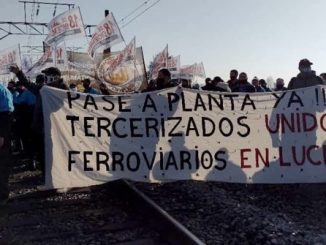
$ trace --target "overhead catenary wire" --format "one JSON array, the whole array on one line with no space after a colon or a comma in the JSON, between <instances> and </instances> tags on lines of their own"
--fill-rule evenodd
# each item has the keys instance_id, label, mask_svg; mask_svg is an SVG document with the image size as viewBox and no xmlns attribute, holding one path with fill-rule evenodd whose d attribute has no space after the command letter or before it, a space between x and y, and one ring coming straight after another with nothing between
<instances>
[{"instance_id":1,"label":"overhead catenary wire","mask_svg":"<svg viewBox=\"0 0 326 245\"><path fill-rule=\"evenodd\" d=\"M136 19L142 15L157 4L158 2L159 4L160 0L158 0L156 1L148 7L133 18L121 27L121 29L127 26L131 23Z\"/></svg>"},{"instance_id":2,"label":"overhead catenary wire","mask_svg":"<svg viewBox=\"0 0 326 245\"><path fill-rule=\"evenodd\" d=\"M142 3L142 4L137 7L132 11L120 20L119 23L121 23L125 21L125 19L129 17L139 10L141 8L150 2L152 0L146 0L146 1Z\"/></svg>"}]
</instances>

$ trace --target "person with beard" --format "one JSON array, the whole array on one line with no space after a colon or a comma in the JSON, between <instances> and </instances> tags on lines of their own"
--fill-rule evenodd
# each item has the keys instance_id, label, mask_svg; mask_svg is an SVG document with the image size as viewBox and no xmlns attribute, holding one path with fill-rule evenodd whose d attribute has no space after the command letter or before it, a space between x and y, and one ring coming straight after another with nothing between
<instances>
[{"instance_id":1,"label":"person with beard","mask_svg":"<svg viewBox=\"0 0 326 245\"><path fill-rule=\"evenodd\" d=\"M156 90L159 90L167 88L173 87L176 85L171 82L171 74L169 70L164 68L164 69L159 70L158 75L156 81Z\"/></svg>"},{"instance_id":2,"label":"person with beard","mask_svg":"<svg viewBox=\"0 0 326 245\"><path fill-rule=\"evenodd\" d=\"M276 81L276 85L274 89L274 91L283 91L288 89L284 86L284 79L280 78L277 78Z\"/></svg>"},{"instance_id":3,"label":"person with beard","mask_svg":"<svg viewBox=\"0 0 326 245\"><path fill-rule=\"evenodd\" d=\"M231 90L232 91L234 87L238 82L238 71L236 69L232 69L230 72L230 80L227 81L227 83L229 87Z\"/></svg>"},{"instance_id":4,"label":"person with beard","mask_svg":"<svg viewBox=\"0 0 326 245\"><path fill-rule=\"evenodd\" d=\"M299 66L298 68L300 72L297 76L292 78L289 83L288 88L288 90L303 88L311 86L320 85L324 84L322 79L318 76L317 77L316 72L311 69L312 62L311 62L307 59L303 59L299 61Z\"/></svg>"},{"instance_id":5,"label":"person with beard","mask_svg":"<svg viewBox=\"0 0 326 245\"><path fill-rule=\"evenodd\" d=\"M245 72L241 72L239 76L239 79L233 87L232 92L256 92L255 87L251 84L248 82L248 78L246 73Z\"/></svg>"}]
</instances>

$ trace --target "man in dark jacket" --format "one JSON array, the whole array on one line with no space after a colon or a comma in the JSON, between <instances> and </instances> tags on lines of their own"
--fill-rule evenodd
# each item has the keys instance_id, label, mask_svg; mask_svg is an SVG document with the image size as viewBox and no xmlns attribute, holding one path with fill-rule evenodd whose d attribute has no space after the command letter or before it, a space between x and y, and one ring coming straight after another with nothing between
<instances>
[{"instance_id":1,"label":"man in dark jacket","mask_svg":"<svg viewBox=\"0 0 326 245\"><path fill-rule=\"evenodd\" d=\"M318 85L324 84L323 83L322 79L318 76L317 77L316 72L311 69L312 62L311 62L307 59L301 59L299 63L299 67L300 72L297 76L292 78L288 86L288 90L302 88Z\"/></svg>"},{"instance_id":2,"label":"man in dark jacket","mask_svg":"<svg viewBox=\"0 0 326 245\"><path fill-rule=\"evenodd\" d=\"M256 92L256 91L254 86L248 82L248 78L246 73L245 72L241 72L239 76L239 80L237 82L233 87L232 92Z\"/></svg>"}]
</instances>

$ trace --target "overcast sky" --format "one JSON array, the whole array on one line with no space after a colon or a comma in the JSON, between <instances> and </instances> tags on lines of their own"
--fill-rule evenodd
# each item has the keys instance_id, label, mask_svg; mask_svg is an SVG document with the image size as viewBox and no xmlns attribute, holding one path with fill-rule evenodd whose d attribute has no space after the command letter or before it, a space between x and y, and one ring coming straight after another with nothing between
<instances>
[{"instance_id":1,"label":"overcast sky","mask_svg":"<svg viewBox=\"0 0 326 245\"><path fill-rule=\"evenodd\" d=\"M137 46L143 46L145 61L148 65L154 54L160 52L168 43L170 55L181 55L181 64L185 65L203 61L207 76L213 77L218 75L227 80L229 72L233 68L247 72L250 80L254 75L260 78L274 77L272 78L282 77L287 81L298 73L298 63L301 58L308 58L314 63L313 68L319 74L326 71L326 34L324 30L326 21L326 0L275 0L271 1L253 0L161 0L146 12L120 30L127 43L136 35ZM52 1L48 2L73 3L80 6L84 24L98 24L104 17L104 8L112 11L121 27L138 14L158 0L78 0ZM24 5L15 0L1 0L0 21L24 21ZM55 7L41 5L38 16L36 16L37 4L27 4L27 21L50 22ZM22 45L41 45L45 36L10 36L0 40L2 50L18 43ZM67 41L67 46L81 46L85 48L87 44L87 40ZM141 8L132 15L121 22L119 21L125 17L139 6ZM58 7L56 13L59 14L68 8ZM113 50L121 49L122 45L117 45ZM1 31L0 36L5 35Z\"/></svg>"}]
</instances>

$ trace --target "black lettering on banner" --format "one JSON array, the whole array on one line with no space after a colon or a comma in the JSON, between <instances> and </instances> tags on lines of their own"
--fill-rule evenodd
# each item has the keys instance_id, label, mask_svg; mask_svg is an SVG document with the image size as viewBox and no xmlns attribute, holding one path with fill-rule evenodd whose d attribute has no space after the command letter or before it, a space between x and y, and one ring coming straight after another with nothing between
<instances>
[{"instance_id":1,"label":"black lettering on banner","mask_svg":"<svg viewBox=\"0 0 326 245\"><path fill-rule=\"evenodd\" d=\"M124 171L124 167L122 162L124 157L122 153L120 152L112 152L112 170L115 171L117 170L117 166L120 166L120 170L123 171Z\"/></svg>"},{"instance_id":2,"label":"black lettering on banner","mask_svg":"<svg viewBox=\"0 0 326 245\"><path fill-rule=\"evenodd\" d=\"M72 101L74 100L78 100L80 98L80 94L78 93L73 93L73 95L76 95L73 97L72 98L72 93L71 92L67 92L68 104L70 109L72 109Z\"/></svg>"},{"instance_id":3,"label":"black lettering on banner","mask_svg":"<svg viewBox=\"0 0 326 245\"><path fill-rule=\"evenodd\" d=\"M140 164L140 159L139 155L135 152L130 152L132 153L128 154L126 161L127 159L127 166L128 170L133 171L131 172L135 172L139 170ZM131 161L132 163L131 158L134 157L136 161L136 164L134 168L132 168L131 163Z\"/></svg>"},{"instance_id":4,"label":"black lettering on banner","mask_svg":"<svg viewBox=\"0 0 326 245\"><path fill-rule=\"evenodd\" d=\"M154 100L152 99L150 94L147 94L146 96L142 110L142 112L146 112L147 110L147 108L152 108L156 113L157 111L157 110Z\"/></svg>"},{"instance_id":5,"label":"black lettering on banner","mask_svg":"<svg viewBox=\"0 0 326 245\"><path fill-rule=\"evenodd\" d=\"M244 120L248 118L246 116L242 116L237 119L238 125L239 125L245 128L246 130L246 132L242 133L238 131L237 134L242 137L247 137L250 133L250 128L246 123L242 122Z\"/></svg>"},{"instance_id":6,"label":"black lettering on banner","mask_svg":"<svg viewBox=\"0 0 326 245\"><path fill-rule=\"evenodd\" d=\"M113 111L115 107L114 103L110 100L110 96L103 96L102 98L106 103L107 101L110 106L109 108L104 106L103 109L103 110L108 111Z\"/></svg>"},{"instance_id":7,"label":"black lettering on banner","mask_svg":"<svg viewBox=\"0 0 326 245\"><path fill-rule=\"evenodd\" d=\"M122 99L125 98L129 98L129 96L125 97L127 96L119 96L118 98L119 108L119 112L131 112L131 109L129 108L124 108L124 104L125 105L128 103Z\"/></svg>"},{"instance_id":8,"label":"black lettering on banner","mask_svg":"<svg viewBox=\"0 0 326 245\"><path fill-rule=\"evenodd\" d=\"M140 118L131 118L129 119L130 127L130 131L131 135L129 136L134 137L143 137L143 134L139 134L138 132L138 135L135 131L140 128L136 125L136 122L140 122L143 120Z\"/></svg>"},{"instance_id":9,"label":"black lettering on banner","mask_svg":"<svg viewBox=\"0 0 326 245\"><path fill-rule=\"evenodd\" d=\"M93 152L91 151L85 151L83 152L84 162L84 171L93 171L95 170L91 167L87 167L89 166L86 164L90 163L90 160L86 157L89 156L93 155Z\"/></svg>"},{"instance_id":10,"label":"black lettering on banner","mask_svg":"<svg viewBox=\"0 0 326 245\"><path fill-rule=\"evenodd\" d=\"M154 165L155 159L157 153L154 151L152 157L151 161L149 163L149 160L146 153L144 152L142 152L143 158L145 159L146 165L149 170L153 170L152 169Z\"/></svg>"},{"instance_id":11,"label":"black lettering on banner","mask_svg":"<svg viewBox=\"0 0 326 245\"><path fill-rule=\"evenodd\" d=\"M217 151L214 156L214 157L217 162L215 166L213 167L216 169L221 171L225 169L227 165L227 161L223 158L225 157L221 157L218 155L222 154L223 156L227 153L226 152L221 150L222 151ZM221 161L222 165L220 166L219 164Z\"/></svg>"},{"instance_id":12,"label":"black lettering on banner","mask_svg":"<svg viewBox=\"0 0 326 245\"><path fill-rule=\"evenodd\" d=\"M190 108L186 108L186 106L184 94L185 93L181 92L181 96L182 100L181 99L182 103L182 110L185 111L192 111L192 109Z\"/></svg>"},{"instance_id":13,"label":"black lettering on banner","mask_svg":"<svg viewBox=\"0 0 326 245\"><path fill-rule=\"evenodd\" d=\"M201 164L204 169L210 169L212 167L213 163L213 157L210 152L211 151L205 150L201 155ZM206 162L210 163L206 166L205 167L205 162Z\"/></svg>"},{"instance_id":14,"label":"black lettering on banner","mask_svg":"<svg viewBox=\"0 0 326 245\"><path fill-rule=\"evenodd\" d=\"M185 170L185 163L187 163L189 171L190 170L192 169L191 164L191 153L187 151L180 151L180 170Z\"/></svg>"},{"instance_id":15,"label":"black lettering on banner","mask_svg":"<svg viewBox=\"0 0 326 245\"><path fill-rule=\"evenodd\" d=\"M174 132L177 128L180 123L181 123L182 119L182 117L169 117L168 119L169 123L171 120L171 122L173 121L177 121L177 122L174 126L170 131L168 135L170 137L182 136L182 133L181 132L175 133Z\"/></svg>"},{"instance_id":16,"label":"black lettering on banner","mask_svg":"<svg viewBox=\"0 0 326 245\"><path fill-rule=\"evenodd\" d=\"M106 171L110 171L109 164L108 165L109 157L108 153L104 152L96 152L96 170L99 171L101 170L100 165L104 165L106 169ZM105 157L102 160L101 156Z\"/></svg>"},{"instance_id":17,"label":"black lettering on banner","mask_svg":"<svg viewBox=\"0 0 326 245\"><path fill-rule=\"evenodd\" d=\"M221 110L224 110L224 107L223 98L221 94L217 95L219 96L219 101L217 101L217 97L216 99L213 95L209 94L207 95L208 97L208 102L209 110L212 111L213 109L213 103L211 102L214 102L217 107Z\"/></svg>"},{"instance_id":18,"label":"black lettering on banner","mask_svg":"<svg viewBox=\"0 0 326 245\"><path fill-rule=\"evenodd\" d=\"M174 166L175 170L178 170L178 165L177 167L176 159L173 152L171 150L168 154L167 159L165 170L169 170L170 165L171 166Z\"/></svg>"},{"instance_id":19,"label":"black lettering on banner","mask_svg":"<svg viewBox=\"0 0 326 245\"><path fill-rule=\"evenodd\" d=\"M84 122L85 136L90 137L95 137L95 134L90 132L89 131L90 128L91 130L92 126L93 125L89 124L89 121L93 121L94 119L94 117L84 117Z\"/></svg>"},{"instance_id":20,"label":"black lettering on banner","mask_svg":"<svg viewBox=\"0 0 326 245\"><path fill-rule=\"evenodd\" d=\"M128 136L125 132L125 134L119 134L117 130L117 123L120 121L126 122L126 119L124 118L117 118L113 121L112 125L112 129L114 133L114 135L115 135L119 138L125 138ZM123 128L122 126L119 128Z\"/></svg>"},{"instance_id":21,"label":"black lettering on banner","mask_svg":"<svg viewBox=\"0 0 326 245\"><path fill-rule=\"evenodd\" d=\"M159 130L158 126L159 124L157 119L155 118L145 118L146 137L149 137L150 135L150 131L154 131L154 132L157 138L158 136L159 138ZM151 129L153 130L150 130Z\"/></svg>"},{"instance_id":22,"label":"black lettering on banner","mask_svg":"<svg viewBox=\"0 0 326 245\"><path fill-rule=\"evenodd\" d=\"M202 123L203 137L208 137L214 134L216 126L215 125L214 121L211 119L207 117L202 117ZM208 131L209 125L208 127L209 122L211 125L211 130L210 132Z\"/></svg>"},{"instance_id":23,"label":"black lettering on banner","mask_svg":"<svg viewBox=\"0 0 326 245\"><path fill-rule=\"evenodd\" d=\"M256 110L256 107L254 101L251 99L249 94L246 94L242 105L241 108L241 110L244 110L245 106L250 105L252 106L253 110Z\"/></svg>"},{"instance_id":24,"label":"black lettering on banner","mask_svg":"<svg viewBox=\"0 0 326 245\"><path fill-rule=\"evenodd\" d=\"M88 94L85 99L84 107L82 108L87 109L88 105L90 105L94 106L94 109L97 110L98 110L98 108L94 98L92 95Z\"/></svg>"},{"instance_id":25,"label":"black lettering on banner","mask_svg":"<svg viewBox=\"0 0 326 245\"><path fill-rule=\"evenodd\" d=\"M300 107L304 107L304 105L300 97L300 95L299 97L295 91L292 91L291 94L288 104L288 107L291 107L293 103L294 104L300 103L299 104L302 106Z\"/></svg>"},{"instance_id":26,"label":"black lettering on banner","mask_svg":"<svg viewBox=\"0 0 326 245\"><path fill-rule=\"evenodd\" d=\"M204 112L205 111L207 110L206 107L205 103L202 98L200 93L197 93L196 96L196 100L195 104L194 111L197 111L200 106Z\"/></svg>"},{"instance_id":27,"label":"black lettering on banner","mask_svg":"<svg viewBox=\"0 0 326 245\"><path fill-rule=\"evenodd\" d=\"M231 120L225 117L221 118L221 119L219 123L219 129L223 136L228 137L231 135L232 135L233 131L233 125ZM224 128L228 128L226 127L223 128L224 121L225 122L227 122L229 127L229 132L224 132Z\"/></svg>"},{"instance_id":28,"label":"black lettering on banner","mask_svg":"<svg viewBox=\"0 0 326 245\"><path fill-rule=\"evenodd\" d=\"M199 132L194 119L193 117L190 117L188 121L188 124L186 130L186 136L189 136L190 135L190 131L195 131L197 137L199 136Z\"/></svg>"},{"instance_id":29,"label":"black lettering on banner","mask_svg":"<svg viewBox=\"0 0 326 245\"><path fill-rule=\"evenodd\" d=\"M72 157L72 155L80 154L80 151L68 151L68 171L71 172L72 170L72 164L75 164L76 162Z\"/></svg>"},{"instance_id":30,"label":"black lettering on banner","mask_svg":"<svg viewBox=\"0 0 326 245\"><path fill-rule=\"evenodd\" d=\"M281 96L277 96L279 95L276 93L272 93L272 94L276 99L277 97L277 99L273 107L274 108L276 108L281 100L283 99L286 93L287 92L282 92Z\"/></svg>"},{"instance_id":31,"label":"black lettering on banner","mask_svg":"<svg viewBox=\"0 0 326 245\"><path fill-rule=\"evenodd\" d=\"M67 115L66 116L66 120L71 121L71 130L72 136L75 136L75 125L74 123L75 121L79 121L79 116Z\"/></svg>"},{"instance_id":32,"label":"black lettering on banner","mask_svg":"<svg viewBox=\"0 0 326 245\"><path fill-rule=\"evenodd\" d=\"M231 103L231 110L233 111L235 108L234 102L234 98L236 98L240 96L237 94L227 94L225 95L224 96L224 97L229 98Z\"/></svg>"},{"instance_id":33,"label":"black lettering on banner","mask_svg":"<svg viewBox=\"0 0 326 245\"><path fill-rule=\"evenodd\" d=\"M169 111L172 111L173 109L173 104L177 102L178 100L179 102L180 96L179 98L178 94L174 93L168 93L167 96L168 94L168 99Z\"/></svg>"},{"instance_id":34,"label":"black lettering on banner","mask_svg":"<svg viewBox=\"0 0 326 245\"><path fill-rule=\"evenodd\" d=\"M104 130L109 138L111 135L109 129L110 124L111 126L111 122L109 118L103 117L98 117L97 120L97 131L98 129L97 135L98 137L102 137L102 130Z\"/></svg>"}]
</instances>

